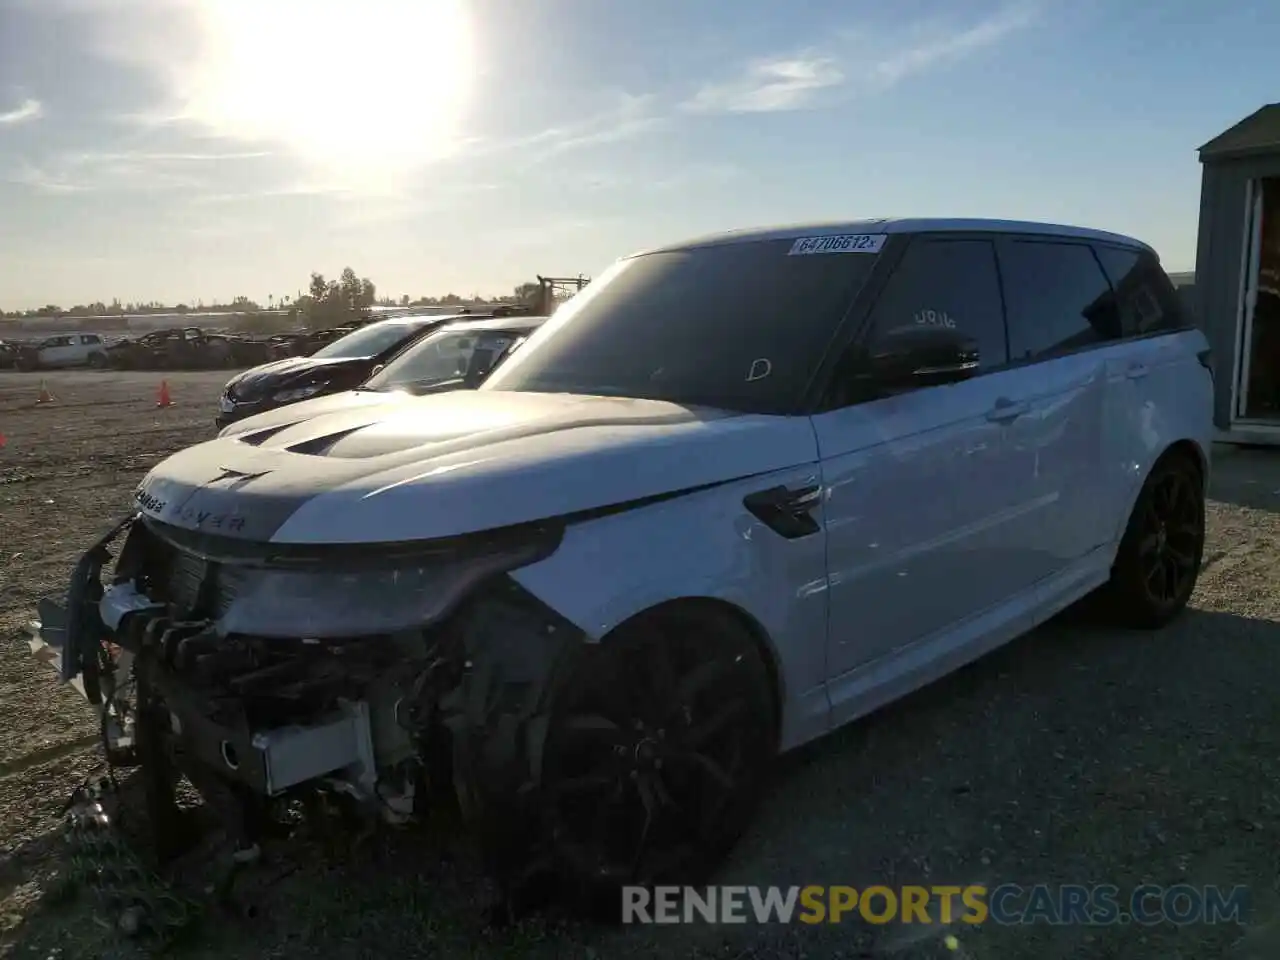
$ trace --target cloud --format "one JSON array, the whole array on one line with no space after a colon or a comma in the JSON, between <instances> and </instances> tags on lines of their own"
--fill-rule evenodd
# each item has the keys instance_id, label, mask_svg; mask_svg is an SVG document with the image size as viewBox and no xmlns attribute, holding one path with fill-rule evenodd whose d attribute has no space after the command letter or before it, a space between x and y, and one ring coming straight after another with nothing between
<instances>
[{"instance_id":1,"label":"cloud","mask_svg":"<svg viewBox=\"0 0 1280 960\"><path fill-rule=\"evenodd\" d=\"M23 161L0 179L44 193L57 194L103 191L121 192L195 189L203 187L219 164L268 157L266 152L215 152L87 151L57 155L38 163Z\"/></svg>"},{"instance_id":2,"label":"cloud","mask_svg":"<svg viewBox=\"0 0 1280 960\"><path fill-rule=\"evenodd\" d=\"M0 112L0 126L11 126L38 119L45 113L42 103L35 99L28 98L15 108L6 112Z\"/></svg>"},{"instance_id":3,"label":"cloud","mask_svg":"<svg viewBox=\"0 0 1280 960\"><path fill-rule=\"evenodd\" d=\"M933 36L917 39L914 43L885 54L874 63L873 71L882 86L891 86L905 79L966 58L982 50L996 45L1010 35L1032 24L1040 12L1034 4L1006 8L977 23L961 29L941 29Z\"/></svg>"},{"instance_id":4,"label":"cloud","mask_svg":"<svg viewBox=\"0 0 1280 960\"><path fill-rule=\"evenodd\" d=\"M487 236L489 240L497 242L505 248L547 248L558 242L566 242L584 233L614 222L613 218L597 217L579 217L528 225L502 226L495 227Z\"/></svg>"},{"instance_id":5,"label":"cloud","mask_svg":"<svg viewBox=\"0 0 1280 960\"><path fill-rule=\"evenodd\" d=\"M952 22L917 23L901 36L869 36L856 31L846 32L825 49L811 48L797 54L755 60L737 78L706 84L680 106L687 113L762 113L807 109L824 103L824 95L839 90L841 97L884 91L909 78L950 65L1000 43L1008 36L1032 24L1041 12L1038 1L1005 7L976 23L960 24Z\"/></svg>"},{"instance_id":6,"label":"cloud","mask_svg":"<svg viewBox=\"0 0 1280 960\"><path fill-rule=\"evenodd\" d=\"M467 0L365 0L355 17L349 0L113 0L75 0L86 7L95 55L139 73L155 91L149 103L136 104L117 118L134 127L207 137L248 146L269 145L312 168L316 176L342 180L356 189L390 178L411 179L419 170L456 155L479 70L472 11ZM319 68L316 51L342 51Z\"/></svg>"},{"instance_id":7,"label":"cloud","mask_svg":"<svg viewBox=\"0 0 1280 960\"><path fill-rule=\"evenodd\" d=\"M743 76L732 81L709 84L703 87L682 106L685 111L696 113L751 113L784 111L801 109L811 104L819 91L840 85L845 79L844 73L833 58L812 53L797 56L757 61L748 66Z\"/></svg>"},{"instance_id":8,"label":"cloud","mask_svg":"<svg viewBox=\"0 0 1280 960\"><path fill-rule=\"evenodd\" d=\"M695 163L683 163L666 173L622 173L612 167L607 171L582 172L578 170L564 171L564 188L590 192L624 192L632 196L647 192L677 192L697 188L711 188L739 181L744 177L744 171L737 166L723 163Z\"/></svg>"},{"instance_id":9,"label":"cloud","mask_svg":"<svg viewBox=\"0 0 1280 960\"><path fill-rule=\"evenodd\" d=\"M531 164L538 163L575 151L627 141L654 130L666 121L658 111L657 98L651 95L634 95L623 93L618 96L614 104L582 119L554 125L532 134L491 142L473 141L468 152L473 157L489 154L513 154Z\"/></svg>"}]
</instances>

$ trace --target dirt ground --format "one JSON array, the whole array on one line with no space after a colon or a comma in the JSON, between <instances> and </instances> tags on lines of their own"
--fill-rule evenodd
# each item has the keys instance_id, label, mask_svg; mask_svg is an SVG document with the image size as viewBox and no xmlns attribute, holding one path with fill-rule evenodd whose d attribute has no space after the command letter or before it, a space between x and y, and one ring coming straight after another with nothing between
<instances>
[{"instance_id":1,"label":"dirt ground","mask_svg":"<svg viewBox=\"0 0 1280 960\"><path fill-rule=\"evenodd\" d=\"M274 851L252 890L259 904L256 918L207 921L184 949L189 957L356 957L430 954L434 957L796 957L1145 958L1274 957L1280 954L1280 909L1275 852L1280 825L1280 548L1280 451L1218 450L1206 564L1191 612L1162 633L1132 635L1064 617L908 700L787 759L749 836L721 872L720 883L803 884L1070 882L1249 885L1252 899L1247 926L957 927L949 950L938 928L694 926L613 930L542 916L498 932L485 929L480 908L487 892L472 850L449 823L379 838L350 854L334 855L301 841ZM131 488L151 465L183 445L211 436L215 398L227 372L171 375L173 408L156 409L157 374L85 373L48 376L57 403L37 408L38 376L0 374L0 692L0 954L42 957L138 956L148 949L106 931L86 901L50 902L61 861L58 811L69 793L96 764L88 708L29 657L21 631L40 595L60 595L73 562L97 533L126 511Z\"/></svg>"}]
</instances>

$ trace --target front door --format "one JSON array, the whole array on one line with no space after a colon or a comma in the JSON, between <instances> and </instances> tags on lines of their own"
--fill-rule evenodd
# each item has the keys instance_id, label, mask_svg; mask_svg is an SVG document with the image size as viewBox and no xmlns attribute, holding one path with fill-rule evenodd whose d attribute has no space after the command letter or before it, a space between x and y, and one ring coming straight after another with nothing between
<instances>
[{"instance_id":1,"label":"front door","mask_svg":"<svg viewBox=\"0 0 1280 960\"><path fill-rule=\"evenodd\" d=\"M57 337L49 339L40 351L41 364L50 367L60 367L68 365L72 360L74 349L71 337Z\"/></svg>"},{"instance_id":2,"label":"front door","mask_svg":"<svg viewBox=\"0 0 1280 960\"><path fill-rule=\"evenodd\" d=\"M915 238L872 310L869 338L911 323L944 323L970 332L980 347L980 374L956 384L917 389L819 414L813 418L826 490L824 516L828 534L829 612L828 674L835 721L839 722L842 701L858 697L869 665L895 651L933 635L1013 593L1023 579L1011 529L1001 513L1006 503L1024 494L1006 468L1006 433L1019 416L1019 371L1006 369L1006 338L993 241L987 239Z\"/></svg>"}]
</instances>

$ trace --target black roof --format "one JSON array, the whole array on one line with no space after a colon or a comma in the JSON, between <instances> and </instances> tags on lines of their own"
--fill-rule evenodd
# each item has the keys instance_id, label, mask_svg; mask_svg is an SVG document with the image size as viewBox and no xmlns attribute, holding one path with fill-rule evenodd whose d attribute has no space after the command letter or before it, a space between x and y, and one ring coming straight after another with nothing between
<instances>
[{"instance_id":1,"label":"black roof","mask_svg":"<svg viewBox=\"0 0 1280 960\"><path fill-rule=\"evenodd\" d=\"M1280 102L1264 106L1200 147L1199 156L1201 161L1224 159L1271 153L1280 154Z\"/></svg>"}]
</instances>

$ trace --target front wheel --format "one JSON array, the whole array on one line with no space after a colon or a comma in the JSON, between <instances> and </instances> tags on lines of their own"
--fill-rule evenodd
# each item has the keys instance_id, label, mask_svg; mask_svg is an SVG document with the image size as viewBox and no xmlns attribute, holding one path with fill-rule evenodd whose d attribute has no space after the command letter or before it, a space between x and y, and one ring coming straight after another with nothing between
<instances>
[{"instance_id":1,"label":"front wheel","mask_svg":"<svg viewBox=\"0 0 1280 960\"><path fill-rule=\"evenodd\" d=\"M1156 464L1141 490L1121 542L1105 595L1115 619L1126 625L1150 629L1162 627L1180 613L1188 602L1197 582L1205 542L1205 489L1200 467L1189 456L1168 456Z\"/></svg>"},{"instance_id":2,"label":"front wheel","mask_svg":"<svg viewBox=\"0 0 1280 960\"><path fill-rule=\"evenodd\" d=\"M623 885L698 884L723 858L749 823L777 749L774 684L757 642L735 622L717 611L703 617L675 608L646 615L581 653L548 709L538 788L517 802L524 829L504 832L509 845L497 858L543 864L559 894L580 912L617 917ZM499 836L479 825L483 841Z\"/></svg>"}]
</instances>

